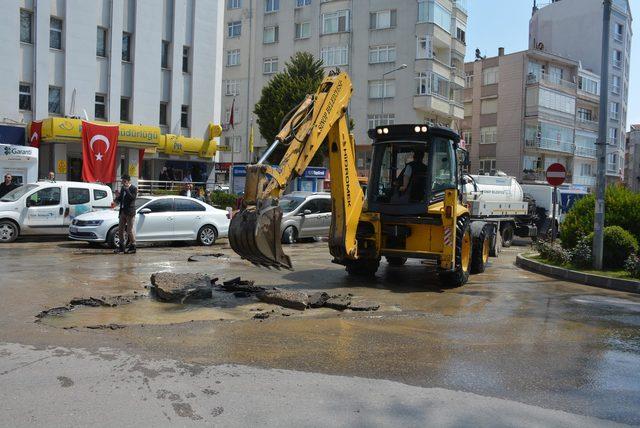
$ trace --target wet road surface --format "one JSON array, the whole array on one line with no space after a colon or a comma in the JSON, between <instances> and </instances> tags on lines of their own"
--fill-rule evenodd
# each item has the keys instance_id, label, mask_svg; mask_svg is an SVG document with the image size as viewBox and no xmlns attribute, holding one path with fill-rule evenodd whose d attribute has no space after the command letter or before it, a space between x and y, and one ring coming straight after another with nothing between
<instances>
[{"instance_id":1,"label":"wet road surface","mask_svg":"<svg viewBox=\"0 0 640 428\"><path fill-rule=\"evenodd\" d=\"M470 283L459 289L440 289L437 280L416 263L395 269L383 264L375 280L350 280L340 266L332 265L325 243L298 244L287 248L296 270L292 272L262 271L238 259L224 243L215 247L157 246L144 248L133 256L114 256L107 250L91 248L81 243L51 240L19 242L1 247L0 343L34 345L36 352L48 347L80 348L89 353L108 348L149 359L171 359L182 363L203 365L238 364L266 369L285 369L319 374L390 380L413 386L460 391L629 424L640 424L640 296L572 284L529 273L514 266L515 255L526 247L507 249L483 274L472 276ZM371 313L337 312L332 310L286 311L290 316L282 317L280 308L264 322L251 319L256 307L269 310L270 306L247 299L222 305L166 305L145 298L117 308L81 308L65 316L34 323L34 315L44 309L64 305L75 297L145 294L150 274L158 271L203 272L225 280L239 275L260 285L355 295L381 303L380 310ZM227 256L204 262L187 263L189 255L222 252ZM119 330L89 330L86 326L114 323L127 326Z\"/></svg>"}]
</instances>

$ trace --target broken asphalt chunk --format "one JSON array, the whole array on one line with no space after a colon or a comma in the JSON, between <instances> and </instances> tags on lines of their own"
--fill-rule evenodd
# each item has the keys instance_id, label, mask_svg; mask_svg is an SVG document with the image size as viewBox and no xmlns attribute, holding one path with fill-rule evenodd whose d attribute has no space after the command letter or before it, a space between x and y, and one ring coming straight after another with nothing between
<instances>
[{"instance_id":1,"label":"broken asphalt chunk","mask_svg":"<svg viewBox=\"0 0 640 428\"><path fill-rule=\"evenodd\" d=\"M308 306L309 300L307 294L299 291L289 291L277 289L272 290L267 290L257 295L258 299L264 302L292 309L301 310L305 310Z\"/></svg>"},{"instance_id":2,"label":"broken asphalt chunk","mask_svg":"<svg viewBox=\"0 0 640 428\"><path fill-rule=\"evenodd\" d=\"M213 289L211 285L211 278L203 274L193 273L180 274L165 272L151 274L152 291L153 295L162 301L169 302L183 302L187 300L202 299L211 298Z\"/></svg>"}]
</instances>

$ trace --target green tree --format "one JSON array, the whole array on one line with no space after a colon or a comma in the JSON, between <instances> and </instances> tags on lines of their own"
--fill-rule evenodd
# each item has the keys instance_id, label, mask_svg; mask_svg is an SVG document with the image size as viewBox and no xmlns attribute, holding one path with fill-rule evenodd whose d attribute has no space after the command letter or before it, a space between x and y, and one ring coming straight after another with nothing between
<instances>
[{"instance_id":1,"label":"green tree","mask_svg":"<svg viewBox=\"0 0 640 428\"><path fill-rule=\"evenodd\" d=\"M267 85L263 87L260 99L254 109L260 134L269 144L274 141L277 134L280 130L281 123L286 114L295 107L309 94L315 93L324 77L321 60L315 59L313 55L307 52L297 52L292 56L282 72L275 74ZM276 163L280 161L286 151L286 147L280 145L269 158L269 162ZM312 161L313 165L321 165L327 148L322 148Z\"/></svg>"}]
</instances>

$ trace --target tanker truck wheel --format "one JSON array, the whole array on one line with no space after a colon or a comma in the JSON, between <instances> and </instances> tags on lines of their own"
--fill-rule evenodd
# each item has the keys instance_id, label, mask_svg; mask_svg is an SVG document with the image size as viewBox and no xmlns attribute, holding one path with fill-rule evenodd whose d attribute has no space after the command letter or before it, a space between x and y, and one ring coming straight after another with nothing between
<instances>
[{"instance_id":1,"label":"tanker truck wheel","mask_svg":"<svg viewBox=\"0 0 640 428\"><path fill-rule=\"evenodd\" d=\"M506 248L511 247L513 243L514 231L513 225L509 223L508 223L503 226L501 233L502 241L502 246Z\"/></svg>"},{"instance_id":2,"label":"tanker truck wheel","mask_svg":"<svg viewBox=\"0 0 640 428\"><path fill-rule=\"evenodd\" d=\"M474 241L473 246L471 265L470 270L472 274L484 273L490 254L491 238L488 236L486 226Z\"/></svg>"}]
</instances>

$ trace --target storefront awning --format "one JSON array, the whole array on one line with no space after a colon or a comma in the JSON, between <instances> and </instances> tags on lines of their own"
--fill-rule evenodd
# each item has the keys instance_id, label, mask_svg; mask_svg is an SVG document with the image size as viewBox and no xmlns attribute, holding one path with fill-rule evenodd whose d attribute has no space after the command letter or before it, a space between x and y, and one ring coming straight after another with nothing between
<instances>
[{"instance_id":1,"label":"storefront awning","mask_svg":"<svg viewBox=\"0 0 640 428\"><path fill-rule=\"evenodd\" d=\"M119 135L118 144L125 147L154 150L171 155L196 155L204 159L214 157L218 146L213 138L218 137L221 129L219 125L210 124L209 128L210 134L210 140L191 138L169 134L161 134L160 128L156 126L125 124L114 124L105 122L106 125L119 125ZM47 142L65 142L80 143L82 138L81 129L82 123L81 119L50 117L42 121L42 141Z\"/></svg>"}]
</instances>

